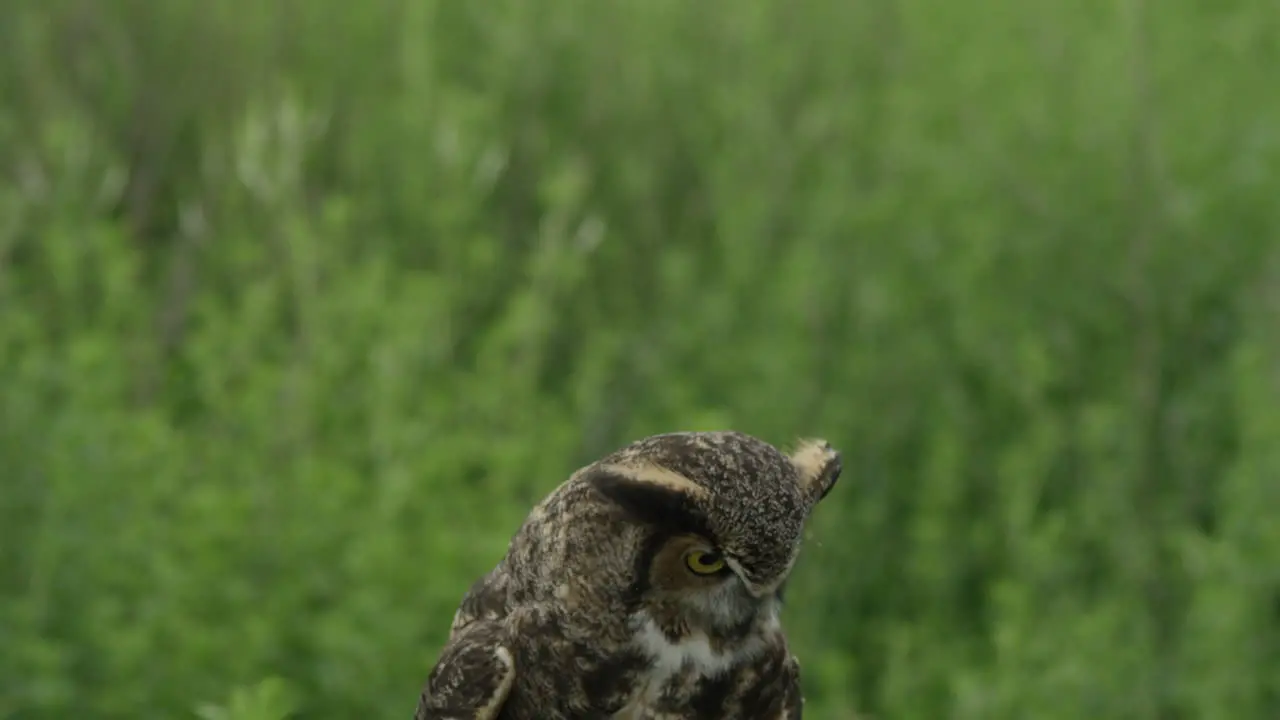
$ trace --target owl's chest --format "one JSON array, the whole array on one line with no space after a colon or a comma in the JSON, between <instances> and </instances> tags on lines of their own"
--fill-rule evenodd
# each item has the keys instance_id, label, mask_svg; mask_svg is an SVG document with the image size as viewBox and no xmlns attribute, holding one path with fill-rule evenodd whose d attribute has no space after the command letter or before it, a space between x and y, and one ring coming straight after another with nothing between
<instances>
[{"instance_id":1,"label":"owl's chest","mask_svg":"<svg viewBox=\"0 0 1280 720\"><path fill-rule=\"evenodd\" d=\"M651 658L650 666L636 676L626 704L612 716L616 720L679 720L702 717L707 709L725 706L740 679L739 668L753 658L742 652L718 652L705 637L694 636L679 642L671 642L653 626L645 626L638 638L639 647Z\"/></svg>"}]
</instances>

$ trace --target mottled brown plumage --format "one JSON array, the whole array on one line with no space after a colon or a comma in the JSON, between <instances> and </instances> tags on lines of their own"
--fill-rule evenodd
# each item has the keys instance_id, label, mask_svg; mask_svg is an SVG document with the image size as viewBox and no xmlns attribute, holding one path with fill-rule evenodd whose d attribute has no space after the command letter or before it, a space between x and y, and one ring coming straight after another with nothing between
<instances>
[{"instance_id":1,"label":"mottled brown plumage","mask_svg":"<svg viewBox=\"0 0 1280 720\"><path fill-rule=\"evenodd\" d=\"M840 455L822 440L805 441L789 456L765 442L738 432L669 433L640 440L578 471L534 508L511 542L506 557L467 591L455 616L450 636L420 698L415 720L722 720L800 720L802 705L798 663L791 654L778 619L782 589L798 553L805 521L840 476Z\"/></svg>"}]
</instances>

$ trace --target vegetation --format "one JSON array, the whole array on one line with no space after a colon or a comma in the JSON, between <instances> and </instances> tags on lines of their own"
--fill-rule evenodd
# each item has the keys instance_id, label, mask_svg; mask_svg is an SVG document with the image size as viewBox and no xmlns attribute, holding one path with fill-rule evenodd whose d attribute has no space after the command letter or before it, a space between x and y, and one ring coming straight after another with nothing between
<instances>
[{"instance_id":1,"label":"vegetation","mask_svg":"<svg viewBox=\"0 0 1280 720\"><path fill-rule=\"evenodd\" d=\"M226 720L407 718L465 587L496 561L529 505L587 459L649 432L734 427L780 443L820 433L846 452L846 476L814 521L786 610L814 719L1271 719L1280 715L1280 103L1271 74L1280 58L1280 11L1258 1L934 0L584 0L188 1L7 0L0 39L0 719L200 718Z\"/></svg>"}]
</instances>

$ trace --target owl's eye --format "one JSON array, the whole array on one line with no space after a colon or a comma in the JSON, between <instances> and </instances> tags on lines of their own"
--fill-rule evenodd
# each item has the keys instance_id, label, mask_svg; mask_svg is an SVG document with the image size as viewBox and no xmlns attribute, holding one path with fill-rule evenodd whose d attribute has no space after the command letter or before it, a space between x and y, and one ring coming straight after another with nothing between
<instances>
[{"instance_id":1,"label":"owl's eye","mask_svg":"<svg viewBox=\"0 0 1280 720\"><path fill-rule=\"evenodd\" d=\"M725 562L719 553L695 550L688 553L685 557L687 567L696 574L707 575L717 573L725 567Z\"/></svg>"}]
</instances>

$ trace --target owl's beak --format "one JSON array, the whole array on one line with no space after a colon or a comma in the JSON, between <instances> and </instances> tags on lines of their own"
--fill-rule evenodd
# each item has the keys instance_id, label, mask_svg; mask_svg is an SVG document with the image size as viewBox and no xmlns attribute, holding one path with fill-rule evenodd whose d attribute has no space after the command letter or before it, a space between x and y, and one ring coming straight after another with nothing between
<instances>
[{"instance_id":1,"label":"owl's beak","mask_svg":"<svg viewBox=\"0 0 1280 720\"><path fill-rule=\"evenodd\" d=\"M760 599L775 595L778 589L786 579L781 577L778 581L765 585L751 583L744 581L744 585L749 593L753 598Z\"/></svg>"},{"instance_id":2,"label":"owl's beak","mask_svg":"<svg viewBox=\"0 0 1280 720\"><path fill-rule=\"evenodd\" d=\"M742 566L733 557L725 557L726 562L749 595L757 599L763 598L773 594L786 578L781 578L773 583L767 584L753 583L748 577Z\"/></svg>"}]
</instances>

